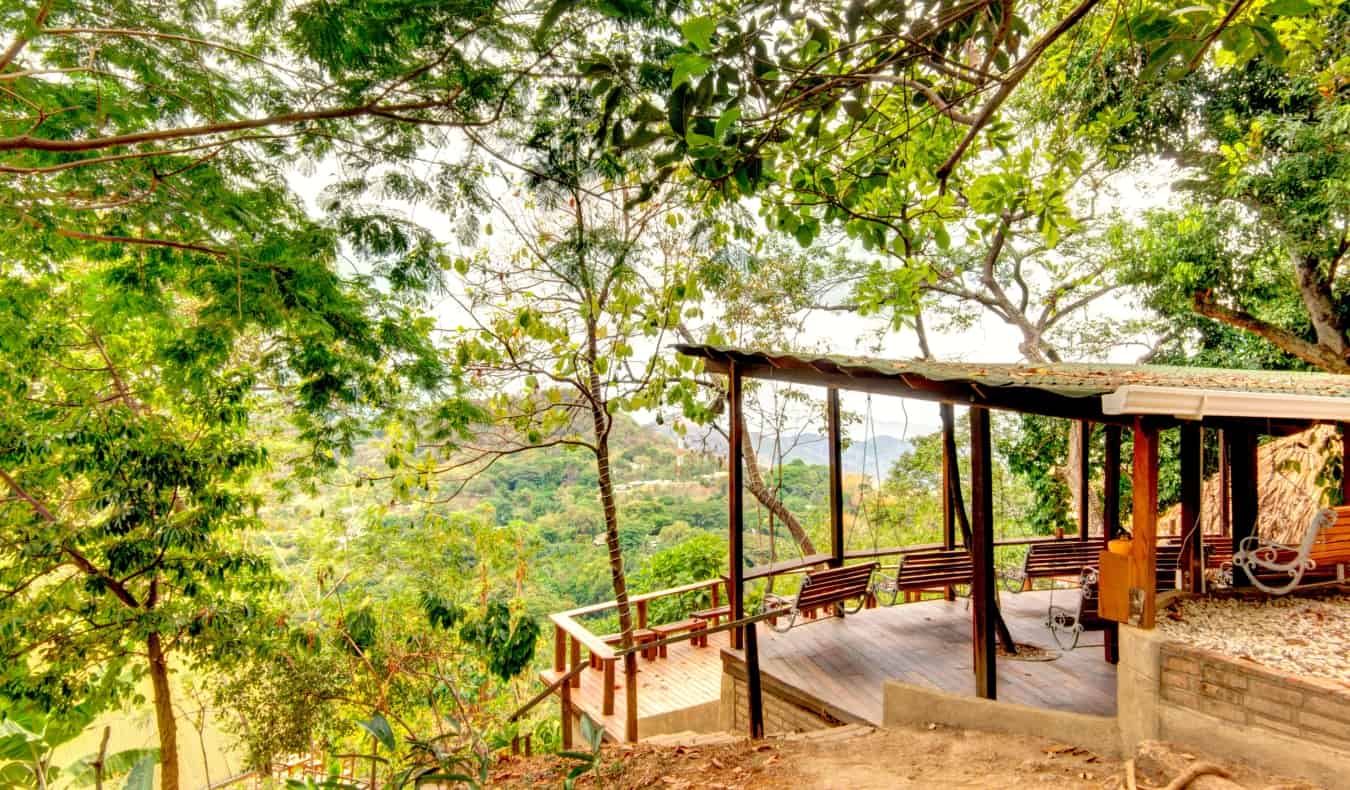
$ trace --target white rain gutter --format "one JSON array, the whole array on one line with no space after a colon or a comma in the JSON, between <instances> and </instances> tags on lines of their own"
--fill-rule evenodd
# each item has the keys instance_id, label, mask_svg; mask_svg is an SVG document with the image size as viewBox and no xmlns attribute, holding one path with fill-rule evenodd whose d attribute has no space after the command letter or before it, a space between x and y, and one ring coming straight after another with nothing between
<instances>
[{"instance_id":1,"label":"white rain gutter","mask_svg":"<svg viewBox=\"0 0 1350 790\"><path fill-rule=\"evenodd\" d=\"M1322 396L1163 386L1126 385L1102 397L1102 413L1113 415L1169 415L1181 419L1199 420L1208 417L1246 417L1258 419L1311 420L1350 422L1350 398Z\"/></svg>"}]
</instances>

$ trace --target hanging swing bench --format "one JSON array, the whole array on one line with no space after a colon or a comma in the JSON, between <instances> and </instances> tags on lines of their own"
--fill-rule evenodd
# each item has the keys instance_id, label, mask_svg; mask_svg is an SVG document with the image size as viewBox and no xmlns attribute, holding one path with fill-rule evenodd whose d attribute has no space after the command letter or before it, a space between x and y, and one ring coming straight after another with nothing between
<instances>
[{"instance_id":1,"label":"hanging swing bench","mask_svg":"<svg viewBox=\"0 0 1350 790\"><path fill-rule=\"evenodd\" d=\"M761 608L762 612L780 611L787 623L780 623L778 617L770 617L769 622L772 629L783 634L799 623L799 618L814 619L820 609L833 609L840 615L856 613L872 602L871 579L878 566L876 562L807 572L795 596L789 597L770 594L765 596Z\"/></svg>"}]
</instances>

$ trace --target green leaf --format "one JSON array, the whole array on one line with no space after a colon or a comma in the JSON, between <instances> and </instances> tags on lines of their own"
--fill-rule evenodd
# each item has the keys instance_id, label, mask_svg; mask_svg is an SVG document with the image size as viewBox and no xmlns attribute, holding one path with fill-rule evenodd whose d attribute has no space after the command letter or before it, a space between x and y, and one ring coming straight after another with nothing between
<instances>
[{"instance_id":1,"label":"green leaf","mask_svg":"<svg viewBox=\"0 0 1350 790\"><path fill-rule=\"evenodd\" d=\"M681 31L685 38L692 43L701 51L708 51L711 47L711 36L715 33L717 25L716 20L709 16L700 16L689 19L681 25Z\"/></svg>"},{"instance_id":2,"label":"green leaf","mask_svg":"<svg viewBox=\"0 0 1350 790\"><path fill-rule=\"evenodd\" d=\"M379 713L375 713L369 720L364 721L358 720L358 724L370 734L382 745L391 752L395 751L397 747L396 739L388 720Z\"/></svg>"},{"instance_id":3,"label":"green leaf","mask_svg":"<svg viewBox=\"0 0 1350 790\"><path fill-rule=\"evenodd\" d=\"M678 53L671 58L672 72L671 86L672 90L704 74L710 69L712 64L711 60L700 55L689 53Z\"/></svg>"},{"instance_id":4,"label":"green leaf","mask_svg":"<svg viewBox=\"0 0 1350 790\"><path fill-rule=\"evenodd\" d=\"M731 107L724 111L716 122L713 136L717 141L721 141L725 135L735 124L741 116L742 112L739 107Z\"/></svg>"},{"instance_id":5,"label":"green leaf","mask_svg":"<svg viewBox=\"0 0 1350 790\"><path fill-rule=\"evenodd\" d=\"M159 760L158 750L156 749L153 754L148 754L137 761L131 769L123 786L124 790L153 790L154 774L154 767Z\"/></svg>"},{"instance_id":6,"label":"green leaf","mask_svg":"<svg viewBox=\"0 0 1350 790\"><path fill-rule=\"evenodd\" d=\"M1272 0L1262 8L1262 12L1269 16L1304 16L1314 11L1314 5L1308 0Z\"/></svg>"}]
</instances>

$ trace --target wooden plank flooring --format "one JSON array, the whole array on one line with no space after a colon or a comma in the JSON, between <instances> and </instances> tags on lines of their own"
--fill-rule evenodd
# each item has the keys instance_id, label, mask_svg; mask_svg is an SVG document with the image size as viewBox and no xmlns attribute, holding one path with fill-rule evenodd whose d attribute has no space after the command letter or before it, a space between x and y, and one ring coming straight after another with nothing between
<instances>
[{"instance_id":1,"label":"wooden plank flooring","mask_svg":"<svg viewBox=\"0 0 1350 790\"><path fill-rule=\"evenodd\" d=\"M820 618L780 635L760 625L761 670L773 679L849 713L854 718L880 725L884 680L894 679L960 694L974 694L970 614L965 601L929 601L864 611L845 618ZM1101 632L1088 632L1075 649L1051 661L1020 661L1001 658L998 662L998 699L1039 707L1108 716L1115 716L1115 667L1104 661ZM722 649L730 651L725 634L715 634L707 648L692 648L687 642L671 646L669 659L639 662L639 719L717 700L720 696ZM1058 650L1044 623L1050 591L1000 594L1004 615L1016 641ZM573 700L619 740L623 733L624 699L622 672L618 673L614 715L600 717L602 675L589 669L582 674L582 687L573 691ZM1066 607L1075 602L1076 589L1054 592L1055 602Z\"/></svg>"}]
</instances>

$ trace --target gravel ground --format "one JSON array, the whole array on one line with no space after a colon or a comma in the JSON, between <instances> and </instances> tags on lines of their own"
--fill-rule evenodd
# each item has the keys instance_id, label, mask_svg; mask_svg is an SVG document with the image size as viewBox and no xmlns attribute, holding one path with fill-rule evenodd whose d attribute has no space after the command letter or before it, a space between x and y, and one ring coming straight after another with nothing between
<instances>
[{"instance_id":1,"label":"gravel ground","mask_svg":"<svg viewBox=\"0 0 1350 790\"><path fill-rule=\"evenodd\" d=\"M1282 671L1338 682L1350 689L1350 595L1338 594L1321 597L1283 597L1263 600L1215 599L1192 599L1175 602L1159 620L1159 627L1168 638L1235 657L1248 659Z\"/></svg>"}]
</instances>

